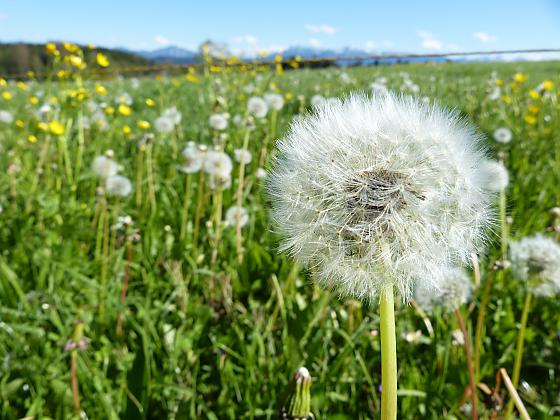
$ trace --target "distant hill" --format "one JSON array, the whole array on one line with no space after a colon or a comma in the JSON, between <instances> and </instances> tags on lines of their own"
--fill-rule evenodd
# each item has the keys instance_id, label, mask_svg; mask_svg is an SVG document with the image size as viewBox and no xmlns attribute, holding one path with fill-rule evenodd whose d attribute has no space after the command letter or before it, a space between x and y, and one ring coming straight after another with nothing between
<instances>
[{"instance_id":1,"label":"distant hill","mask_svg":"<svg viewBox=\"0 0 560 420\"><path fill-rule=\"evenodd\" d=\"M37 73L41 73L47 70L49 65L52 61L52 57L48 55L43 44L17 43L0 43L0 75L24 74L31 70ZM111 68L117 69L129 66L139 66L151 64L150 60L135 54L128 52L103 48L99 48L94 50L89 50L83 47L88 62L94 62L96 52L101 52L109 57L111 64ZM58 49L62 50L62 46Z\"/></svg>"},{"instance_id":2,"label":"distant hill","mask_svg":"<svg viewBox=\"0 0 560 420\"><path fill-rule=\"evenodd\" d=\"M151 51L136 51L122 50L128 53L134 54L152 62L159 63L188 64L198 63L198 52L191 51L177 46L171 46Z\"/></svg>"}]
</instances>

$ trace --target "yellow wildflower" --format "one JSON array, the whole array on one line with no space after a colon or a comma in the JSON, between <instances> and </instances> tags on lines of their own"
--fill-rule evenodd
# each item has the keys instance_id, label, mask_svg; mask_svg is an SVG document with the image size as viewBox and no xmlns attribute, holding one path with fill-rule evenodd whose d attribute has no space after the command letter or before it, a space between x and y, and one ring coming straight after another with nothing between
<instances>
[{"instance_id":1,"label":"yellow wildflower","mask_svg":"<svg viewBox=\"0 0 560 420\"><path fill-rule=\"evenodd\" d=\"M535 116L531 115L526 115L524 119L527 124L532 125L536 124L537 120L537 118Z\"/></svg>"},{"instance_id":2,"label":"yellow wildflower","mask_svg":"<svg viewBox=\"0 0 560 420\"><path fill-rule=\"evenodd\" d=\"M100 95L104 95L108 94L108 92L107 88L102 85L98 83L95 84L95 89L96 93Z\"/></svg>"},{"instance_id":3,"label":"yellow wildflower","mask_svg":"<svg viewBox=\"0 0 560 420\"><path fill-rule=\"evenodd\" d=\"M38 140L38 139L35 135L31 134L29 136L28 134L27 140L31 143L33 144L37 142Z\"/></svg>"},{"instance_id":4,"label":"yellow wildflower","mask_svg":"<svg viewBox=\"0 0 560 420\"><path fill-rule=\"evenodd\" d=\"M515 82L520 83L522 83L526 81L528 77L528 76L522 73L519 72L515 74L514 77Z\"/></svg>"},{"instance_id":5,"label":"yellow wildflower","mask_svg":"<svg viewBox=\"0 0 560 420\"><path fill-rule=\"evenodd\" d=\"M123 104L119 104L118 107L118 111L121 115L126 116L127 116L131 115L132 111L132 109L130 106Z\"/></svg>"},{"instance_id":6,"label":"yellow wildflower","mask_svg":"<svg viewBox=\"0 0 560 420\"><path fill-rule=\"evenodd\" d=\"M506 104L510 104L512 103L512 99L511 97L507 95L503 95L502 98L502 99Z\"/></svg>"},{"instance_id":7,"label":"yellow wildflower","mask_svg":"<svg viewBox=\"0 0 560 420\"><path fill-rule=\"evenodd\" d=\"M21 119L17 119L15 122L15 125L19 128L23 128L25 127L25 123Z\"/></svg>"},{"instance_id":8,"label":"yellow wildflower","mask_svg":"<svg viewBox=\"0 0 560 420\"><path fill-rule=\"evenodd\" d=\"M37 105L39 103L39 99L35 96L31 96L29 99L29 103L33 105Z\"/></svg>"},{"instance_id":9,"label":"yellow wildflower","mask_svg":"<svg viewBox=\"0 0 560 420\"><path fill-rule=\"evenodd\" d=\"M0 77L0 86L5 86L7 85L7 81L3 78Z\"/></svg>"},{"instance_id":10,"label":"yellow wildflower","mask_svg":"<svg viewBox=\"0 0 560 420\"><path fill-rule=\"evenodd\" d=\"M185 79L189 81L190 82L197 84L201 82L200 81L196 75L189 73L185 75Z\"/></svg>"},{"instance_id":11,"label":"yellow wildflower","mask_svg":"<svg viewBox=\"0 0 560 420\"><path fill-rule=\"evenodd\" d=\"M115 111L114 107L110 106L109 106L105 108L105 111L106 115L113 115Z\"/></svg>"},{"instance_id":12,"label":"yellow wildflower","mask_svg":"<svg viewBox=\"0 0 560 420\"><path fill-rule=\"evenodd\" d=\"M39 122L37 126L39 130L44 131L46 131L45 132L49 130L49 127L47 123L43 122Z\"/></svg>"},{"instance_id":13,"label":"yellow wildflower","mask_svg":"<svg viewBox=\"0 0 560 420\"><path fill-rule=\"evenodd\" d=\"M50 54L55 55L59 52L55 43L50 42L45 45L45 50Z\"/></svg>"},{"instance_id":14,"label":"yellow wildflower","mask_svg":"<svg viewBox=\"0 0 560 420\"><path fill-rule=\"evenodd\" d=\"M538 105L532 104L528 106L528 111L533 114L537 114L540 110L540 107Z\"/></svg>"},{"instance_id":15,"label":"yellow wildflower","mask_svg":"<svg viewBox=\"0 0 560 420\"><path fill-rule=\"evenodd\" d=\"M137 125L140 129L144 130L148 130L151 126L149 122L145 120L139 120L138 122L137 120Z\"/></svg>"},{"instance_id":16,"label":"yellow wildflower","mask_svg":"<svg viewBox=\"0 0 560 420\"><path fill-rule=\"evenodd\" d=\"M27 84L22 81L18 81L16 84L16 85L20 90L27 91L28 89L28 88Z\"/></svg>"},{"instance_id":17,"label":"yellow wildflower","mask_svg":"<svg viewBox=\"0 0 560 420\"><path fill-rule=\"evenodd\" d=\"M96 56L96 61L99 66L104 67L104 68L109 66L110 64L109 60L107 56L99 52L98 52Z\"/></svg>"},{"instance_id":18,"label":"yellow wildflower","mask_svg":"<svg viewBox=\"0 0 560 420\"><path fill-rule=\"evenodd\" d=\"M13 97L13 96L10 91L5 91L1 93L4 100L8 101L12 99Z\"/></svg>"},{"instance_id":19,"label":"yellow wildflower","mask_svg":"<svg viewBox=\"0 0 560 420\"><path fill-rule=\"evenodd\" d=\"M501 79L497 79L496 78L495 83L498 86L502 86L503 84L503 80Z\"/></svg>"},{"instance_id":20,"label":"yellow wildflower","mask_svg":"<svg viewBox=\"0 0 560 420\"><path fill-rule=\"evenodd\" d=\"M538 92L534 89L533 89L529 91L529 96L533 99L535 100L540 98L540 96Z\"/></svg>"},{"instance_id":21,"label":"yellow wildflower","mask_svg":"<svg viewBox=\"0 0 560 420\"><path fill-rule=\"evenodd\" d=\"M70 43L68 42L63 42L63 47L70 53L74 53L80 50L78 46Z\"/></svg>"},{"instance_id":22,"label":"yellow wildflower","mask_svg":"<svg viewBox=\"0 0 560 420\"><path fill-rule=\"evenodd\" d=\"M131 126L125 125L122 128L122 130L123 134L127 135L131 134L132 131L130 127Z\"/></svg>"},{"instance_id":23,"label":"yellow wildflower","mask_svg":"<svg viewBox=\"0 0 560 420\"><path fill-rule=\"evenodd\" d=\"M48 128L50 132L51 133L58 136L62 135L65 131L65 127L60 122L56 121L52 121L48 123Z\"/></svg>"},{"instance_id":24,"label":"yellow wildflower","mask_svg":"<svg viewBox=\"0 0 560 420\"><path fill-rule=\"evenodd\" d=\"M145 101L146 105L150 107L156 106L155 105L155 101L153 99L149 98L148 97Z\"/></svg>"},{"instance_id":25,"label":"yellow wildflower","mask_svg":"<svg viewBox=\"0 0 560 420\"><path fill-rule=\"evenodd\" d=\"M546 91L552 91L554 87L554 83L550 80L546 80L542 82L542 88Z\"/></svg>"},{"instance_id":26,"label":"yellow wildflower","mask_svg":"<svg viewBox=\"0 0 560 420\"><path fill-rule=\"evenodd\" d=\"M69 58L70 63L75 67L79 69L81 69L85 67L85 64L83 60L80 56L74 55L70 55Z\"/></svg>"}]
</instances>

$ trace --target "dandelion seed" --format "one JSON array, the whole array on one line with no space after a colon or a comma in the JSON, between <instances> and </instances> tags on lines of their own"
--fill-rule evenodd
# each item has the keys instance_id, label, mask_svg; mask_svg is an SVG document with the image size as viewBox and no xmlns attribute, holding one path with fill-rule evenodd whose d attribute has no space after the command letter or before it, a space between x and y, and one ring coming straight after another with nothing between
<instances>
[{"instance_id":1,"label":"dandelion seed","mask_svg":"<svg viewBox=\"0 0 560 420\"><path fill-rule=\"evenodd\" d=\"M464 269L458 268L451 268L445 271L445 282L441 285L439 289L434 289L420 284L416 289L414 298L417 304L426 312L431 313L435 307L442 307L450 311L454 311L470 300L472 292L472 283Z\"/></svg>"},{"instance_id":2,"label":"dandelion seed","mask_svg":"<svg viewBox=\"0 0 560 420\"><path fill-rule=\"evenodd\" d=\"M512 134L511 132L508 128L502 127L495 130L493 136L496 141L504 144L509 143L512 139Z\"/></svg>"},{"instance_id":3,"label":"dandelion seed","mask_svg":"<svg viewBox=\"0 0 560 420\"><path fill-rule=\"evenodd\" d=\"M263 168L258 168L256 171L256 175L257 179L262 179L266 178L267 174L266 170Z\"/></svg>"},{"instance_id":4,"label":"dandelion seed","mask_svg":"<svg viewBox=\"0 0 560 420\"><path fill-rule=\"evenodd\" d=\"M4 110L0 110L0 122L8 124L12 123L14 119L13 115L8 111Z\"/></svg>"},{"instance_id":5,"label":"dandelion seed","mask_svg":"<svg viewBox=\"0 0 560 420\"><path fill-rule=\"evenodd\" d=\"M294 121L286 138L279 142L280 155L270 176L269 189L273 199L273 217L284 239L280 249L288 250L297 260L314 269L318 282L343 294L374 302L384 287L395 286L406 301L411 297L413 286L420 283L438 290L446 281L446 267L469 261L469 256L478 250L484 237L483 230L490 224L492 195L485 189L484 180L479 174L479 162L485 158L481 150L481 139L474 130L456 115L434 105L428 106L415 99L389 94L371 97L355 95L344 101L337 101L317 109L315 115Z\"/></svg>"},{"instance_id":6,"label":"dandelion seed","mask_svg":"<svg viewBox=\"0 0 560 420\"><path fill-rule=\"evenodd\" d=\"M132 185L129 179L123 176L117 175L112 175L107 178L106 181L105 187L108 194L111 195L123 197L127 196L131 193L132 189Z\"/></svg>"},{"instance_id":7,"label":"dandelion seed","mask_svg":"<svg viewBox=\"0 0 560 420\"><path fill-rule=\"evenodd\" d=\"M179 125L181 121L182 117L182 114L178 111L176 107L171 107L166 109L165 109L162 115L164 117L168 118L172 121L174 125Z\"/></svg>"},{"instance_id":8,"label":"dandelion seed","mask_svg":"<svg viewBox=\"0 0 560 420\"><path fill-rule=\"evenodd\" d=\"M322 106L325 104L326 100L322 95L318 95L318 94L312 97L310 102L311 102L312 107L317 108Z\"/></svg>"},{"instance_id":9,"label":"dandelion seed","mask_svg":"<svg viewBox=\"0 0 560 420\"><path fill-rule=\"evenodd\" d=\"M182 154L184 162L179 168L179 170L185 173L193 173L197 172L202 168L206 152L206 146L202 145L198 146L193 142L191 142L183 149Z\"/></svg>"}]
</instances>

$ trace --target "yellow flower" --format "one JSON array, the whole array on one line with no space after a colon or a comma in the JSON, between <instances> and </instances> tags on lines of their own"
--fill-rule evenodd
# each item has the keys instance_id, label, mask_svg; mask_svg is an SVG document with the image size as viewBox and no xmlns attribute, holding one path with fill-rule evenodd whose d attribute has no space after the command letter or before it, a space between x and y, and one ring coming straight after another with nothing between
<instances>
[{"instance_id":1,"label":"yellow flower","mask_svg":"<svg viewBox=\"0 0 560 420\"><path fill-rule=\"evenodd\" d=\"M105 111L106 115L113 115L115 111L114 107L110 106L109 106L105 108Z\"/></svg>"},{"instance_id":2,"label":"yellow flower","mask_svg":"<svg viewBox=\"0 0 560 420\"><path fill-rule=\"evenodd\" d=\"M47 52L48 53L54 55L58 53L57 47L55 43L50 42L45 45L45 49Z\"/></svg>"},{"instance_id":3,"label":"yellow flower","mask_svg":"<svg viewBox=\"0 0 560 420\"><path fill-rule=\"evenodd\" d=\"M65 131L65 127L60 122L56 121L52 121L48 123L48 128L51 133L58 136L62 135Z\"/></svg>"},{"instance_id":4,"label":"yellow flower","mask_svg":"<svg viewBox=\"0 0 560 420\"><path fill-rule=\"evenodd\" d=\"M526 81L528 77L528 76L524 74L519 72L514 75L514 78L515 82L520 83L522 83Z\"/></svg>"},{"instance_id":5,"label":"yellow flower","mask_svg":"<svg viewBox=\"0 0 560 420\"><path fill-rule=\"evenodd\" d=\"M26 72L27 76L27 77L32 78L36 75L35 74L33 71L30 70Z\"/></svg>"},{"instance_id":6,"label":"yellow flower","mask_svg":"<svg viewBox=\"0 0 560 420\"><path fill-rule=\"evenodd\" d=\"M26 91L28 90L28 86L22 81L18 81L16 84L17 87L21 90Z\"/></svg>"},{"instance_id":7,"label":"yellow flower","mask_svg":"<svg viewBox=\"0 0 560 420\"><path fill-rule=\"evenodd\" d=\"M126 116L127 116L131 115L132 111L131 107L127 105L123 104L119 104L118 107L118 111L121 115Z\"/></svg>"},{"instance_id":8,"label":"yellow flower","mask_svg":"<svg viewBox=\"0 0 560 420\"><path fill-rule=\"evenodd\" d=\"M7 85L7 81L3 78L0 77L0 86L5 86Z\"/></svg>"},{"instance_id":9,"label":"yellow flower","mask_svg":"<svg viewBox=\"0 0 560 420\"><path fill-rule=\"evenodd\" d=\"M496 85L499 86L503 85L503 80L501 79L496 79L495 82Z\"/></svg>"},{"instance_id":10,"label":"yellow flower","mask_svg":"<svg viewBox=\"0 0 560 420\"><path fill-rule=\"evenodd\" d=\"M79 69L85 68L86 65L85 64L82 58L76 55L70 55L69 58L70 63L75 67Z\"/></svg>"},{"instance_id":11,"label":"yellow flower","mask_svg":"<svg viewBox=\"0 0 560 420\"><path fill-rule=\"evenodd\" d=\"M155 105L155 101L153 99L149 98L148 97L145 101L146 105L150 107L156 106Z\"/></svg>"},{"instance_id":12,"label":"yellow flower","mask_svg":"<svg viewBox=\"0 0 560 420\"><path fill-rule=\"evenodd\" d=\"M2 97L7 101L11 100L13 97L13 96L10 91L6 91L2 92Z\"/></svg>"},{"instance_id":13,"label":"yellow flower","mask_svg":"<svg viewBox=\"0 0 560 420\"><path fill-rule=\"evenodd\" d=\"M96 48L95 44L91 43L88 43L87 46L88 49L92 50L96 49Z\"/></svg>"},{"instance_id":14,"label":"yellow flower","mask_svg":"<svg viewBox=\"0 0 560 420\"><path fill-rule=\"evenodd\" d=\"M39 122L37 126L39 130L44 131L46 131L45 132L49 130L49 127L47 123L43 122Z\"/></svg>"},{"instance_id":15,"label":"yellow flower","mask_svg":"<svg viewBox=\"0 0 560 420\"><path fill-rule=\"evenodd\" d=\"M526 115L524 119L527 124L532 125L536 124L537 120L537 118L535 116L531 115Z\"/></svg>"},{"instance_id":16,"label":"yellow flower","mask_svg":"<svg viewBox=\"0 0 560 420\"><path fill-rule=\"evenodd\" d=\"M533 89L529 91L529 96L533 99L539 99L540 97L539 93L534 89Z\"/></svg>"},{"instance_id":17,"label":"yellow flower","mask_svg":"<svg viewBox=\"0 0 560 420\"><path fill-rule=\"evenodd\" d=\"M122 128L122 130L123 134L127 135L131 134L132 131L130 127L131 126L125 125Z\"/></svg>"},{"instance_id":18,"label":"yellow flower","mask_svg":"<svg viewBox=\"0 0 560 420\"><path fill-rule=\"evenodd\" d=\"M200 81L198 77L193 74L189 73L185 75L185 79L189 81L190 82L197 84L201 82Z\"/></svg>"},{"instance_id":19,"label":"yellow flower","mask_svg":"<svg viewBox=\"0 0 560 420\"><path fill-rule=\"evenodd\" d=\"M98 52L96 56L96 61L99 66L104 67L104 68L109 66L110 64L109 60L107 56L99 52Z\"/></svg>"},{"instance_id":20,"label":"yellow flower","mask_svg":"<svg viewBox=\"0 0 560 420\"><path fill-rule=\"evenodd\" d=\"M18 118L15 122L15 125L19 128L24 128L25 126L25 125L24 121L23 121L19 119Z\"/></svg>"},{"instance_id":21,"label":"yellow flower","mask_svg":"<svg viewBox=\"0 0 560 420\"><path fill-rule=\"evenodd\" d=\"M39 99L35 96L31 96L29 99L30 104L35 105L37 105L39 103Z\"/></svg>"},{"instance_id":22,"label":"yellow flower","mask_svg":"<svg viewBox=\"0 0 560 420\"><path fill-rule=\"evenodd\" d=\"M70 53L74 53L80 50L78 46L70 43L68 42L63 42L63 47Z\"/></svg>"},{"instance_id":23,"label":"yellow flower","mask_svg":"<svg viewBox=\"0 0 560 420\"><path fill-rule=\"evenodd\" d=\"M287 101L291 100L293 98L293 94L289 92L284 95L284 96Z\"/></svg>"},{"instance_id":24,"label":"yellow flower","mask_svg":"<svg viewBox=\"0 0 560 420\"><path fill-rule=\"evenodd\" d=\"M98 83L95 84L95 89L96 93L100 95L104 95L108 94L108 90L102 85Z\"/></svg>"},{"instance_id":25,"label":"yellow flower","mask_svg":"<svg viewBox=\"0 0 560 420\"><path fill-rule=\"evenodd\" d=\"M57 72L57 76L59 79L63 79L66 78L69 74L70 73L64 70L60 70Z\"/></svg>"},{"instance_id":26,"label":"yellow flower","mask_svg":"<svg viewBox=\"0 0 560 420\"><path fill-rule=\"evenodd\" d=\"M537 105L533 104L528 106L528 111L533 114L537 114L540 110L540 107Z\"/></svg>"},{"instance_id":27,"label":"yellow flower","mask_svg":"<svg viewBox=\"0 0 560 420\"><path fill-rule=\"evenodd\" d=\"M502 99L506 104L510 104L512 103L512 99L511 97L507 95L503 95L502 98Z\"/></svg>"},{"instance_id":28,"label":"yellow flower","mask_svg":"<svg viewBox=\"0 0 560 420\"><path fill-rule=\"evenodd\" d=\"M29 136L28 134L27 140L31 143L33 144L37 142L38 140L38 139L35 135L31 134Z\"/></svg>"},{"instance_id":29,"label":"yellow flower","mask_svg":"<svg viewBox=\"0 0 560 420\"><path fill-rule=\"evenodd\" d=\"M550 80L546 80L542 82L542 86L544 90L549 91L549 92L553 90L554 86L554 83Z\"/></svg>"},{"instance_id":30,"label":"yellow flower","mask_svg":"<svg viewBox=\"0 0 560 420\"><path fill-rule=\"evenodd\" d=\"M137 125L140 129L144 130L148 130L151 126L149 122L145 120L139 120L138 122L137 120Z\"/></svg>"}]
</instances>

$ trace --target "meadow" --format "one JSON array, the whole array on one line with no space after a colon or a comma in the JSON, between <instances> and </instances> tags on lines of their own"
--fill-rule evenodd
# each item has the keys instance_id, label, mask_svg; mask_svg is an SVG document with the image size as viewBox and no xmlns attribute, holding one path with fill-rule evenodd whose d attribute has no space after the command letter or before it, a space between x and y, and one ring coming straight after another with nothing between
<instances>
[{"instance_id":1,"label":"meadow","mask_svg":"<svg viewBox=\"0 0 560 420\"><path fill-rule=\"evenodd\" d=\"M510 397L504 386L491 396L500 367L511 373L526 287L503 262L508 242L537 233L560 239L560 139L560 62L402 64L389 66L316 69L237 67L227 70L209 63L202 68L153 76L109 77L89 74L86 65L69 60L54 65L62 79L11 81L0 79L0 418L180 419L277 418L291 377L303 365L312 375L311 410L317 419L364 419L379 418L381 367L378 308L322 290L313 283L312 274L278 249L278 238L271 223L266 185L277 139L284 134L292 120L309 113L322 102L355 91L399 91L456 109L486 136L489 157L501 160L509 172L509 185L502 195L503 212L492 232L490 245L471 272L474 289L470 302L460 308L476 352L479 411L481 418L500 418ZM466 419L470 412L465 351L456 319L439 307L428 313L415 304L404 304L397 298L398 397L399 419ZM560 304L556 297L535 298L528 317L519 392L532 418L560 417ZM511 132L511 142L496 142L495 132L502 127ZM477 331L481 306L487 313Z\"/></svg>"}]
</instances>

